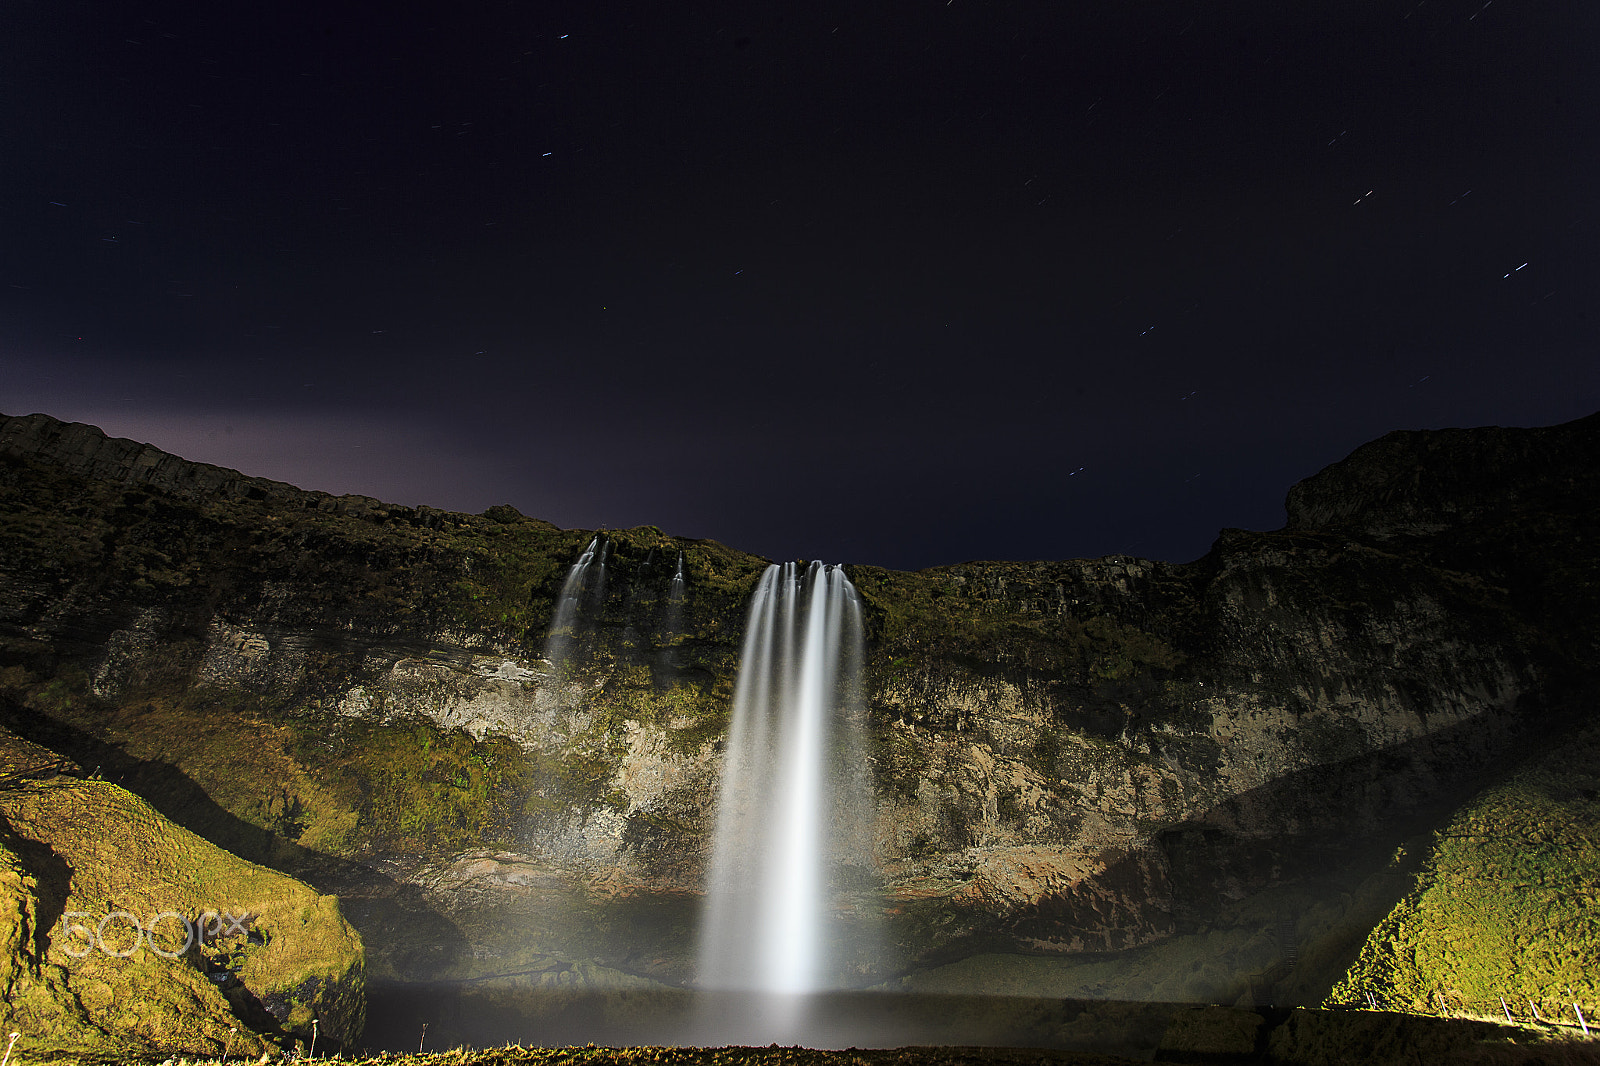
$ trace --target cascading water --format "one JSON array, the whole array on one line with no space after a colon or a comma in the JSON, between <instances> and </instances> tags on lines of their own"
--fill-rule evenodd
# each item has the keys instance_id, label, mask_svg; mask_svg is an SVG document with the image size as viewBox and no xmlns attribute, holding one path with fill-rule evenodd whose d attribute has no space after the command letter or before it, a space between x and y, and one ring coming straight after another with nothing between
<instances>
[{"instance_id":1,"label":"cascading water","mask_svg":"<svg viewBox=\"0 0 1600 1066\"><path fill-rule=\"evenodd\" d=\"M670 582L662 632L663 642L670 648L675 642L682 630L683 607L686 594L686 581L684 571L684 555L679 551L676 569Z\"/></svg>"},{"instance_id":2,"label":"cascading water","mask_svg":"<svg viewBox=\"0 0 1600 1066\"><path fill-rule=\"evenodd\" d=\"M723 765L701 940L699 984L703 989L754 994L777 1002L850 984L847 971L872 937L866 915L873 907L857 907L853 923L842 918L843 870L871 866L870 797L861 740L863 708L860 697L861 623L858 595L841 568L812 563L805 571L792 563L768 567L752 598ZM737 1034L740 1039L790 1039L803 1024L794 1009L769 1009L754 1030Z\"/></svg>"},{"instance_id":3,"label":"cascading water","mask_svg":"<svg viewBox=\"0 0 1600 1066\"><path fill-rule=\"evenodd\" d=\"M562 665L571 652L578 612L583 599L588 577L598 549L600 556L599 571L603 590L604 553L598 533L589 543L568 573L557 603L557 608L547 631L543 656L551 665L552 672L559 677Z\"/></svg>"},{"instance_id":4,"label":"cascading water","mask_svg":"<svg viewBox=\"0 0 1600 1066\"><path fill-rule=\"evenodd\" d=\"M681 603L685 593L686 586L684 570L684 556L681 550L678 554L676 569L669 590L669 603Z\"/></svg>"}]
</instances>

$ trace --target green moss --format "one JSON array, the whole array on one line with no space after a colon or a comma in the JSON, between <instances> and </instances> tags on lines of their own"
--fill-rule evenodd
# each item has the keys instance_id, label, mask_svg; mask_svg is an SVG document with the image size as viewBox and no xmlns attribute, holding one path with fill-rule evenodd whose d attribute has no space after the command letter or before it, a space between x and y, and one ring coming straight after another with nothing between
<instances>
[{"instance_id":1,"label":"green moss","mask_svg":"<svg viewBox=\"0 0 1600 1066\"><path fill-rule=\"evenodd\" d=\"M262 861L283 861L274 839L344 858L390 849L435 854L468 847L511 843L520 829L531 768L518 744L497 735L478 740L461 730L446 731L424 718L383 722L271 710L252 694L234 689L197 689L172 696L134 692L115 702L99 700L72 683L57 679L20 690L24 705L117 749L101 754L143 762L116 772L133 776L129 783L149 790L167 811L221 844ZM178 794L156 772L165 763L200 787L194 795Z\"/></svg>"},{"instance_id":2,"label":"green moss","mask_svg":"<svg viewBox=\"0 0 1600 1066\"><path fill-rule=\"evenodd\" d=\"M1510 780L1483 793L1459 811L1436 836L1414 890L1371 932L1356 961L1328 998L1331 1004L1366 1005L1369 992L1381 1007L1419 1012L1466 1011L1490 1015L1500 1011L1501 996L1518 1008L1532 1000L1547 1017L1569 1012L1572 999L1590 1003L1600 999L1600 813L1600 727L1591 727L1520 769Z\"/></svg>"},{"instance_id":3,"label":"green moss","mask_svg":"<svg viewBox=\"0 0 1600 1066\"><path fill-rule=\"evenodd\" d=\"M336 781L341 799L357 812L363 850L416 851L438 854L467 847L511 843L520 827L521 799L529 786L530 770L520 748L502 736L479 740L460 730L444 731L423 718L379 725L363 719L344 724L334 745L311 733L300 738L300 756L308 768Z\"/></svg>"},{"instance_id":4,"label":"green moss","mask_svg":"<svg viewBox=\"0 0 1600 1066\"><path fill-rule=\"evenodd\" d=\"M59 779L0 792L0 940L11 939L9 989L3 1008L7 1023L25 1034L26 1051L98 1048L214 1054L224 1051L259 1053L266 1047L205 972L205 952L183 927L204 924L231 937L235 923L251 932L238 932L232 970L253 995L265 1001L298 989L317 1011L326 1033L347 1040L361 1031L364 957L360 940L340 915L337 901L287 877L240 859L175 826L134 796L109 782ZM50 925L20 942L17 918L47 914ZM9 734L0 734L0 748L15 744ZM250 1021L272 1028L271 1021L256 1015ZM217 916L229 915L226 931Z\"/></svg>"},{"instance_id":5,"label":"green moss","mask_svg":"<svg viewBox=\"0 0 1600 1066\"><path fill-rule=\"evenodd\" d=\"M534 643L541 639L568 569L593 532L559 529L500 504L481 517L390 505L347 506L331 498L293 492L283 498L214 497L190 502L147 487L135 490L84 480L47 464L0 456L0 554L10 565L59 585L48 594L74 593L110 605L115 616L130 618L145 606L156 606L173 617L249 616L257 610L268 587L273 587L275 621L285 626L322 625L377 633L445 628ZM616 575L625 581L654 553L663 560L683 551L691 596L683 611L687 633L716 637L730 611L748 592L765 561L709 541L685 541L648 526L608 533ZM671 571L657 567L662 587Z\"/></svg>"},{"instance_id":6,"label":"green moss","mask_svg":"<svg viewBox=\"0 0 1600 1066\"><path fill-rule=\"evenodd\" d=\"M592 722L587 734L593 743L601 743L603 736L620 737L628 720L662 729L671 750L680 754L694 754L725 732L731 710L728 698L714 683L669 680L663 687L655 684L648 667L617 668L606 679L601 691L582 705Z\"/></svg>"},{"instance_id":7,"label":"green moss","mask_svg":"<svg viewBox=\"0 0 1600 1066\"><path fill-rule=\"evenodd\" d=\"M1048 728L1041 730L1034 746L1033 753L1036 765L1048 780L1053 781L1062 779L1064 775L1062 763L1063 741L1060 732L1055 729Z\"/></svg>"},{"instance_id":8,"label":"green moss","mask_svg":"<svg viewBox=\"0 0 1600 1066\"><path fill-rule=\"evenodd\" d=\"M576 808L602 805L612 798L611 781L617 767L617 755L602 751L555 752L536 748L527 754L528 778L531 786L524 800L523 811L531 826L537 828L566 824ZM627 805L622 796L622 807Z\"/></svg>"}]
</instances>

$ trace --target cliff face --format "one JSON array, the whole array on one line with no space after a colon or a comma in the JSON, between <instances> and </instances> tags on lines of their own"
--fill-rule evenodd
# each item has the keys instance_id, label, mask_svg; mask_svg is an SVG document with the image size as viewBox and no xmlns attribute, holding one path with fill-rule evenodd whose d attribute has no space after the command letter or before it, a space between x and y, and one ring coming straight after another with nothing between
<instances>
[{"instance_id":1,"label":"cliff face","mask_svg":"<svg viewBox=\"0 0 1600 1066\"><path fill-rule=\"evenodd\" d=\"M12 728L79 758L105 761L168 816L221 844L341 893L381 978L541 972L571 980L688 979L694 915L748 595L766 560L647 528L612 532L606 595L583 617L573 656L558 674L541 651L565 573L593 533L561 530L500 507L477 517L314 493L186 461L33 415L0 420L0 675ZM973 563L912 573L848 566L866 607L869 760L875 783L875 855L857 858L878 872L853 898L887 915L894 951L860 961L863 982L986 950L1067 955L1128 950L1212 927L1229 910L1445 801L1564 724L1599 656L1594 557L1600 417L1549 429L1392 434L1290 490L1288 527L1273 533L1225 531L1206 558L1181 566L1122 557L1049 563ZM666 593L680 551L689 591L676 612Z\"/></svg>"}]
</instances>

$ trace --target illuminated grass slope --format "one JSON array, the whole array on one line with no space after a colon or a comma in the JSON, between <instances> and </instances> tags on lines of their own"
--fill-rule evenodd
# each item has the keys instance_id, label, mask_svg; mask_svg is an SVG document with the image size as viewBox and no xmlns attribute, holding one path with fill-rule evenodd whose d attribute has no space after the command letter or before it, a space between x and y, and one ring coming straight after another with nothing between
<instances>
[{"instance_id":1,"label":"illuminated grass slope","mask_svg":"<svg viewBox=\"0 0 1600 1066\"><path fill-rule=\"evenodd\" d=\"M1592 1016L1600 1013L1600 726L1591 726L1525 764L1508 780L1479 794L1437 833L1415 889L1370 933L1354 965L1330 993L1329 1004L1366 1005L1369 992L1380 1008L1426 1013L1451 1012L1502 1015L1501 996L1519 1017L1528 1016L1530 1000L1544 1017L1575 1023L1574 1000Z\"/></svg>"},{"instance_id":2,"label":"illuminated grass slope","mask_svg":"<svg viewBox=\"0 0 1600 1066\"><path fill-rule=\"evenodd\" d=\"M359 937L341 916L338 901L286 876L238 858L168 821L143 801L112 782L62 776L9 780L0 795L0 1023L19 1032L21 1052L40 1056L66 1050L129 1054L260 1054L291 1031L308 1033L314 1016L326 1036L347 1040L360 1033L364 1018L363 951ZM0 766L8 773L55 761L52 754L0 730ZM202 941L190 931L203 925L212 933Z\"/></svg>"}]
</instances>

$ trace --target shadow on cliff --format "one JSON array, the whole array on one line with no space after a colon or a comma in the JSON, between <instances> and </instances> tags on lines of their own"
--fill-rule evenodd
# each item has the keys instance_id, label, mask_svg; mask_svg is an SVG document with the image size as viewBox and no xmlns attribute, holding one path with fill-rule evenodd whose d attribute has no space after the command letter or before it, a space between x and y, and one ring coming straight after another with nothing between
<instances>
[{"instance_id":1,"label":"shadow on cliff","mask_svg":"<svg viewBox=\"0 0 1600 1066\"><path fill-rule=\"evenodd\" d=\"M450 967L468 949L462 930L426 902L419 887L399 882L366 865L313 851L244 821L218 805L198 783L171 764L134 757L119 745L109 743L71 725L23 707L7 696L0 694L0 724L22 737L69 757L85 769L141 797L170 821L241 857L299 878L322 893L339 896L343 916L362 935L371 968L374 958L383 960L400 980L423 979Z\"/></svg>"},{"instance_id":2,"label":"shadow on cliff","mask_svg":"<svg viewBox=\"0 0 1600 1066\"><path fill-rule=\"evenodd\" d=\"M1157 830L1089 880L1016 911L996 924L991 935L947 947L933 964L983 949L1042 955L1091 954L1105 956L1176 937L1206 935L1214 926L1255 927L1276 946L1278 961L1264 972L1242 973L1261 1003L1318 1002L1353 961L1367 934L1412 887L1414 868L1394 865L1397 848L1425 838L1477 792L1503 777L1531 752L1557 744L1576 721L1560 707L1541 714L1482 715L1394 746L1321 766L1297 770L1233 796L1179 824Z\"/></svg>"}]
</instances>

